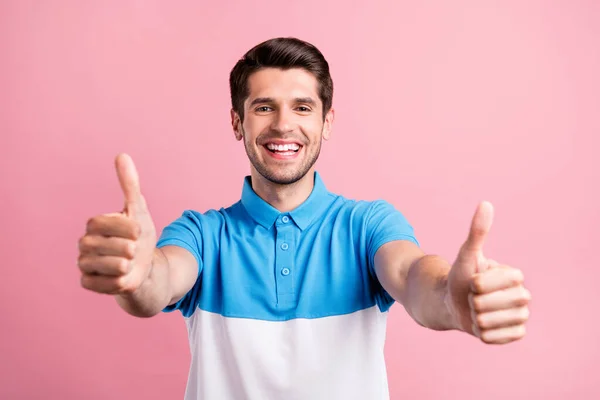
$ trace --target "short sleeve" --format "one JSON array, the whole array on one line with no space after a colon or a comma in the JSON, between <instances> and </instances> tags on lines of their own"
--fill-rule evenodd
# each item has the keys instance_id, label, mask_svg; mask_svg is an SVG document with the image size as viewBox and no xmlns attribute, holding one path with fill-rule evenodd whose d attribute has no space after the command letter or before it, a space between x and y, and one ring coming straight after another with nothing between
<instances>
[{"instance_id":1,"label":"short sleeve","mask_svg":"<svg viewBox=\"0 0 600 400\"><path fill-rule=\"evenodd\" d=\"M179 218L172 222L164 228L157 243L157 248L168 246L177 246L187 250L194 255L198 263L198 279L199 279L203 268L202 247L203 242L201 221L197 213L190 211L185 211ZM197 303L197 299L199 290L197 281L193 288L181 299L176 303L167 307L162 311L169 312L177 310L181 310L184 315L191 315Z\"/></svg>"},{"instance_id":2,"label":"short sleeve","mask_svg":"<svg viewBox=\"0 0 600 400\"><path fill-rule=\"evenodd\" d=\"M408 240L420 246L415 236L413 228L401 212L389 203L383 200L378 200L373 203L368 213L366 221L367 245L367 250L369 273L377 281L374 262L376 251L383 245L389 242L397 240ZM382 311L387 311L395 301L380 285L377 280L378 290L377 301L379 306Z\"/></svg>"}]
</instances>

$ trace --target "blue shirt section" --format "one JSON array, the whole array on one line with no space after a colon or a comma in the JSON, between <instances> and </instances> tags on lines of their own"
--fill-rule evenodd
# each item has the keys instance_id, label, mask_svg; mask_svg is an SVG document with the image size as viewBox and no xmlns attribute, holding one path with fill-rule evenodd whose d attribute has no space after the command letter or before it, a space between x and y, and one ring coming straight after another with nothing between
<instances>
[{"instance_id":1,"label":"blue shirt section","mask_svg":"<svg viewBox=\"0 0 600 400\"><path fill-rule=\"evenodd\" d=\"M378 282L374 267L374 256L380 246L392 240L409 240L418 245L412 227L401 213L386 201L356 201L328 192L319 174L315 172L315 183L312 193L305 202L291 212L282 213L261 199L252 189L250 177L245 178L240 201L227 208L201 213L189 210L163 230L157 246L173 245L183 247L192 253L198 261L198 278L193 288L177 303L167 307L164 311L180 310L185 317L191 316L197 307L228 317L248 318L273 321L282 321L297 318L317 318L351 313L377 304L382 312L387 311L394 301Z\"/></svg>"}]
</instances>

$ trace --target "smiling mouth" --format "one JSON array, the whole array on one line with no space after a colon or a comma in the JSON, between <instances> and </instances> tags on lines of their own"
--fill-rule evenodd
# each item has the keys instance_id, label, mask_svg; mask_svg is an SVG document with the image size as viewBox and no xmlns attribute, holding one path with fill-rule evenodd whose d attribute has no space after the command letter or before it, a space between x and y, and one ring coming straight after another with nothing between
<instances>
[{"instance_id":1,"label":"smiling mouth","mask_svg":"<svg viewBox=\"0 0 600 400\"><path fill-rule=\"evenodd\" d=\"M264 147L271 153L280 155L284 156L288 155L292 155L298 152L301 148L303 147L295 143L287 144L279 144L267 143Z\"/></svg>"}]
</instances>

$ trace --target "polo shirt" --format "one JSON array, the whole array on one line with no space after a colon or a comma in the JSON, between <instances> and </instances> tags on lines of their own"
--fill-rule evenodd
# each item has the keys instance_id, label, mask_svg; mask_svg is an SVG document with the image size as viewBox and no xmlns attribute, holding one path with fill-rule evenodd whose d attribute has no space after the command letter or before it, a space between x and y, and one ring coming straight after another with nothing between
<instances>
[{"instance_id":1,"label":"polo shirt","mask_svg":"<svg viewBox=\"0 0 600 400\"><path fill-rule=\"evenodd\" d=\"M384 352L387 315L394 300L381 286L375 274L374 257L380 245L395 240L409 240L418 245L412 227L401 213L386 201L351 200L328 191L319 173L314 172L314 188L309 197L292 212L280 212L259 197L252 188L250 176L245 176L240 200L229 207L203 212L188 210L162 230L157 246L179 246L191 252L198 262L198 278L193 287L180 301L166 308L165 312L180 310L186 323L191 353L191 363L184 399L251 400L389 399Z\"/></svg>"}]
</instances>

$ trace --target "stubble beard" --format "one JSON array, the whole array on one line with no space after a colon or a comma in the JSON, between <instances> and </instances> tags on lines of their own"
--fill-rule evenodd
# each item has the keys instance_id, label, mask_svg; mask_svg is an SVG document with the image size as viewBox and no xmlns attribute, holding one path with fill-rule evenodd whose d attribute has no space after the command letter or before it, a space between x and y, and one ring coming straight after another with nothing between
<instances>
[{"instance_id":1,"label":"stubble beard","mask_svg":"<svg viewBox=\"0 0 600 400\"><path fill-rule=\"evenodd\" d=\"M247 136L242 128L245 151L252 165L261 176L271 183L278 185L291 185L299 181L306 175L316 162L320 154L321 146L321 140L318 141L317 146L313 154L307 154L305 159L299 167L295 170L284 173L280 170L272 171L265 164L260 162L259 156L255 147L248 143ZM306 151L308 146L304 145L301 151Z\"/></svg>"}]
</instances>

